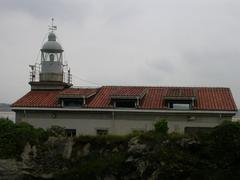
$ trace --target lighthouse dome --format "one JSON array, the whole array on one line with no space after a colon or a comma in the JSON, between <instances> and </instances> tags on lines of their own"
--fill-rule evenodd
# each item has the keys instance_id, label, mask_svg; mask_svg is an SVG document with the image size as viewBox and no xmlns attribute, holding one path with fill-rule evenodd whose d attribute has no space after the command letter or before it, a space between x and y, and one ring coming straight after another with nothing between
<instances>
[{"instance_id":1,"label":"lighthouse dome","mask_svg":"<svg viewBox=\"0 0 240 180\"><path fill-rule=\"evenodd\" d=\"M56 35L52 32L50 32L48 36L48 41L45 42L42 47L41 51L43 52L47 52L58 53L63 52L63 49L61 45L56 40Z\"/></svg>"}]
</instances>

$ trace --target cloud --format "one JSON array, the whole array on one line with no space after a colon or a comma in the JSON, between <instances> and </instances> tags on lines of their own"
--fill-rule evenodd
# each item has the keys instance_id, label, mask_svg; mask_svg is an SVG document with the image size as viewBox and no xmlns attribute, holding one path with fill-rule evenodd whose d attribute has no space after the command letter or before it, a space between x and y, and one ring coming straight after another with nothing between
<instances>
[{"instance_id":1,"label":"cloud","mask_svg":"<svg viewBox=\"0 0 240 180\"><path fill-rule=\"evenodd\" d=\"M77 1L55 0L40 0L42 1L34 0L3 0L1 1L0 2L0 10L1 14L6 14L20 12L18 13L23 13L35 18L36 19L50 19L51 17L55 17L55 18L69 21L79 19L77 20L84 19L84 16L88 14L89 3L82 1Z\"/></svg>"}]
</instances>

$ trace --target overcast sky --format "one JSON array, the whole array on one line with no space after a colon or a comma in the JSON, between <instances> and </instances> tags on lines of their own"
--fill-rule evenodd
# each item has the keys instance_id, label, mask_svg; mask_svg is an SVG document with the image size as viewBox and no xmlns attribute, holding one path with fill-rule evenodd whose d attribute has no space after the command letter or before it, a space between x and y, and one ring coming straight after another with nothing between
<instances>
[{"instance_id":1,"label":"overcast sky","mask_svg":"<svg viewBox=\"0 0 240 180\"><path fill-rule=\"evenodd\" d=\"M73 82L75 86L116 85L139 85L162 86L211 86L230 87L235 98L236 104L240 105L240 4L239 0L116 0L0 0L0 80L1 84L0 95L0 102L12 103L29 91L29 65L39 61L38 56L44 38L48 32L48 26L53 16L58 29L56 33L65 51L65 59L71 68L73 75Z\"/></svg>"}]
</instances>

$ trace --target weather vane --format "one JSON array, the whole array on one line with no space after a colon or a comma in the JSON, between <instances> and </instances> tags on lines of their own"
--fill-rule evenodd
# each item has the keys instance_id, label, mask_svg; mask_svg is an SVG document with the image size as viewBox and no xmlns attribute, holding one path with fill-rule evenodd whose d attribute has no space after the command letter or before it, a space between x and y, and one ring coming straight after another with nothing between
<instances>
[{"instance_id":1,"label":"weather vane","mask_svg":"<svg viewBox=\"0 0 240 180\"><path fill-rule=\"evenodd\" d=\"M52 31L52 32L56 30L57 30L57 26L54 25L54 18L51 18L51 25L48 26L50 31Z\"/></svg>"}]
</instances>

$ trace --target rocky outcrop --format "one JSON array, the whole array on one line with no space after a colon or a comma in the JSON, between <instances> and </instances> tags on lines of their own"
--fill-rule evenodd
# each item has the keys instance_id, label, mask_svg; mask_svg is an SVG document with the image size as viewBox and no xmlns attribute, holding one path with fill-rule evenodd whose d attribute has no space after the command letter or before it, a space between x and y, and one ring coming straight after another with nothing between
<instances>
[{"instance_id":1,"label":"rocky outcrop","mask_svg":"<svg viewBox=\"0 0 240 180\"><path fill-rule=\"evenodd\" d=\"M117 141L113 140L95 139L85 140L62 137L51 137L43 144L38 146L27 143L21 156L21 160L17 161L13 159L0 160L0 179L8 180L13 179L55 179L57 174L67 172L78 165L82 169L86 166L86 171L92 168L100 169L104 167L99 166L98 168L98 161L95 162L95 158L100 159L104 166L104 163L110 163L110 165L105 165L107 170L107 171L102 170L103 174L95 174L93 179L113 180L120 179L130 180L131 179L140 179L157 180L161 176L162 170L167 164L166 159L159 159L159 154L164 154L164 148L167 147L174 148L169 140L162 140L158 143L150 143L147 141L143 142L139 136L136 136L131 138ZM200 143L193 139L182 138L181 140L177 140L174 146L182 148L198 145ZM88 159L93 162L93 166L89 166ZM121 169L115 169L123 167L124 171ZM114 161L112 165L110 162Z\"/></svg>"},{"instance_id":2,"label":"rocky outcrop","mask_svg":"<svg viewBox=\"0 0 240 180\"><path fill-rule=\"evenodd\" d=\"M21 160L17 161L14 159L8 159L0 160L0 180L4 179L8 180L17 179L15 180L22 179L51 179L54 177L54 173L60 169L65 167L63 162L71 157L72 149L74 143L72 138L54 137L50 137L46 143L38 147L34 145L33 147L28 143L25 145L24 150L21 155Z\"/></svg>"},{"instance_id":3,"label":"rocky outcrop","mask_svg":"<svg viewBox=\"0 0 240 180\"><path fill-rule=\"evenodd\" d=\"M22 162L19 162L14 159L8 159L4 160L0 160L0 179L3 180L17 180L22 178L23 177L23 173L22 170L23 166L24 166Z\"/></svg>"}]
</instances>

